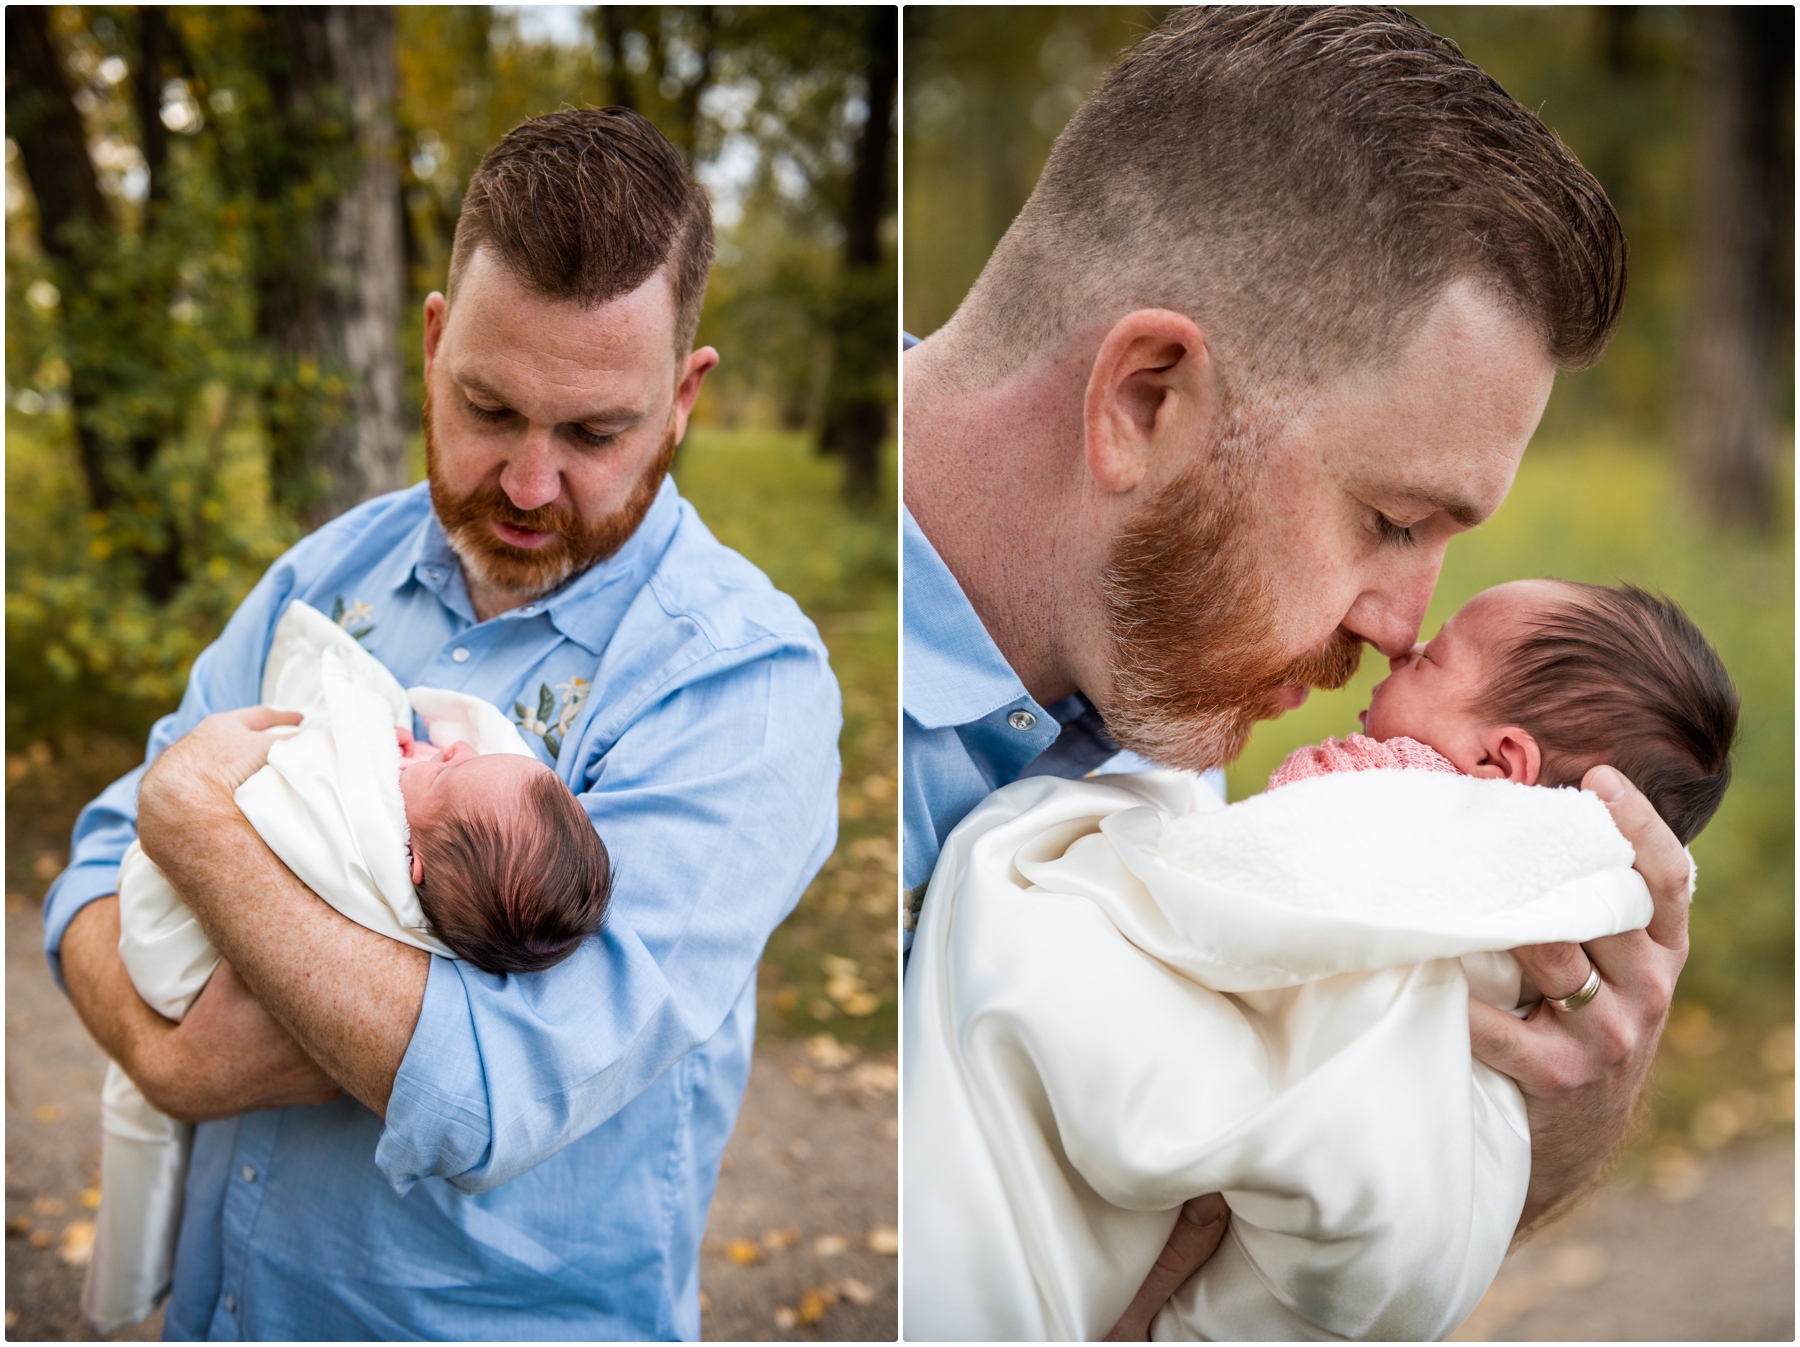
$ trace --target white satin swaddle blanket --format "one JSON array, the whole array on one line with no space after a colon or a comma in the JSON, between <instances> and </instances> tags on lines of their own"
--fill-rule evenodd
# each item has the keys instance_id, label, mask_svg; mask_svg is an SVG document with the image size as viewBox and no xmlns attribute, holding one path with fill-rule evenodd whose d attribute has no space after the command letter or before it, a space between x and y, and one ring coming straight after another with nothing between
<instances>
[{"instance_id":1,"label":"white satin swaddle blanket","mask_svg":"<svg viewBox=\"0 0 1800 1347\"><path fill-rule=\"evenodd\" d=\"M991 795L946 840L915 938L904 994L906 1336L910 1339L1098 1339L1117 1321L1162 1249L1185 1199L1220 1190L1233 1212L1226 1241L1154 1321L1159 1340L1438 1339L1469 1314L1496 1274L1523 1206L1531 1159L1526 1113L1516 1084L1470 1057L1466 997L1513 1010L1522 982L1510 948L1642 928L1653 908L1628 846L1595 795L1432 773L1383 771L1317 777L1228 807L1184 773L1018 782Z\"/></svg>"},{"instance_id":2,"label":"white satin swaddle blanket","mask_svg":"<svg viewBox=\"0 0 1800 1347\"><path fill-rule=\"evenodd\" d=\"M277 625L261 685L262 704L303 713L303 722L269 750L268 763L237 790L234 801L270 848L311 890L345 916L380 934L437 954L451 955L429 930L409 874L407 823L398 784L401 762L395 728L412 729L416 711L436 747L466 740L480 752L533 755L516 729L492 704L461 693L422 687L403 689L385 667L328 617L296 600ZM147 1316L170 1283L192 1129L153 1108L117 1064L109 1064L103 1089L102 1199L82 1301L84 1314L104 1331ZM211 975L221 956L161 872L134 841L122 861L119 884L121 956L141 997L160 1015L181 1020Z\"/></svg>"}]
</instances>

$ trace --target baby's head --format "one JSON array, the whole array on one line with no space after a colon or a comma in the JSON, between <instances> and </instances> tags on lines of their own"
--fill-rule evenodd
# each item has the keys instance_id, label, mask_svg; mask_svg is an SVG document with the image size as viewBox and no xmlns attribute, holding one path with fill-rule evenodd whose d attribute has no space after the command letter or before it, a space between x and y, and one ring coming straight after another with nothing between
<instances>
[{"instance_id":1,"label":"baby's head","mask_svg":"<svg viewBox=\"0 0 1800 1347\"><path fill-rule=\"evenodd\" d=\"M412 876L425 915L437 937L460 957L491 973L536 972L563 960L602 925L611 890L610 859L587 814L553 771L534 758L507 754L478 755L467 743L457 743L437 756L403 766L400 785L411 834Z\"/></svg>"},{"instance_id":2,"label":"baby's head","mask_svg":"<svg viewBox=\"0 0 1800 1347\"><path fill-rule=\"evenodd\" d=\"M1641 790L1684 844L1697 834L1715 812L1727 788L1739 706L1738 695L1719 658L1692 622L1672 603L1629 585L1613 588L1551 580L1523 580L1481 592L1447 621L1434 640L1391 662L1393 672L1379 684L1363 717L1366 734L1379 741L1404 736L1428 744L1467 774L1541 785L1578 785L1589 768L1604 763L1617 768Z\"/></svg>"}]
</instances>

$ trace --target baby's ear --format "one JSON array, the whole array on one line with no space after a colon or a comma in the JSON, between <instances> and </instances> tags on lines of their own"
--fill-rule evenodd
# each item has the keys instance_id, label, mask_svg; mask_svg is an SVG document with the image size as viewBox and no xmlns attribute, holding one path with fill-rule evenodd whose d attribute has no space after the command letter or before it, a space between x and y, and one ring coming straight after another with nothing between
<instances>
[{"instance_id":1,"label":"baby's ear","mask_svg":"<svg viewBox=\"0 0 1800 1347\"><path fill-rule=\"evenodd\" d=\"M415 846L412 851L410 865L411 880L415 886L422 881L423 870L422 861Z\"/></svg>"},{"instance_id":2,"label":"baby's ear","mask_svg":"<svg viewBox=\"0 0 1800 1347\"><path fill-rule=\"evenodd\" d=\"M1483 757L1471 775L1484 778L1508 780L1518 784L1537 785L1542 766L1540 749L1533 735L1517 725L1491 727L1482 734Z\"/></svg>"}]
</instances>

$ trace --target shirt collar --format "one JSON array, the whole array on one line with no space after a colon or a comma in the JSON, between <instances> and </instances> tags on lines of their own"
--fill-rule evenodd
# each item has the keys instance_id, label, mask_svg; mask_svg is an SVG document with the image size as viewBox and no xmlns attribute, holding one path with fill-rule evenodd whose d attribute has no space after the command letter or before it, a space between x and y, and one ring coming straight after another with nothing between
<instances>
[{"instance_id":1,"label":"shirt collar","mask_svg":"<svg viewBox=\"0 0 1800 1347\"><path fill-rule=\"evenodd\" d=\"M903 702L906 713L923 728L931 729L968 724L1016 701L1036 706L987 631L956 580L908 511L903 508L904 620L905 653Z\"/></svg>"},{"instance_id":2,"label":"shirt collar","mask_svg":"<svg viewBox=\"0 0 1800 1347\"><path fill-rule=\"evenodd\" d=\"M544 613L565 637L599 655L604 649L630 603L652 575L679 527L682 504L673 479L665 477L647 514L622 548L611 558L588 569L549 596L497 616L493 621L528 619ZM460 563L433 511L424 518L391 586L396 589L415 581L436 595L440 602L471 625L479 623L468 596Z\"/></svg>"}]
</instances>

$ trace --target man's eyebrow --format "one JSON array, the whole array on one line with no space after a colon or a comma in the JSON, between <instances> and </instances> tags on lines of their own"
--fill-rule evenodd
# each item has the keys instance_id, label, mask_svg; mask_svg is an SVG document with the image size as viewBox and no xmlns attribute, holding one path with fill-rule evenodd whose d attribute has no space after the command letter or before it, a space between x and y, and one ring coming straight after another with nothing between
<instances>
[{"instance_id":1,"label":"man's eyebrow","mask_svg":"<svg viewBox=\"0 0 1800 1347\"><path fill-rule=\"evenodd\" d=\"M1416 486L1395 486L1390 489L1391 495L1398 499L1417 501L1449 516L1464 528L1474 528L1487 518L1488 514L1464 496Z\"/></svg>"},{"instance_id":2,"label":"man's eyebrow","mask_svg":"<svg viewBox=\"0 0 1800 1347\"><path fill-rule=\"evenodd\" d=\"M578 417L566 419L572 424L583 424L593 422L608 424L633 424L642 419L642 413L635 408L623 407L614 407L593 411ZM464 389L473 391L494 402L510 407L510 399L476 376L452 372L453 381Z\"/></svg>"}]
</instances>

